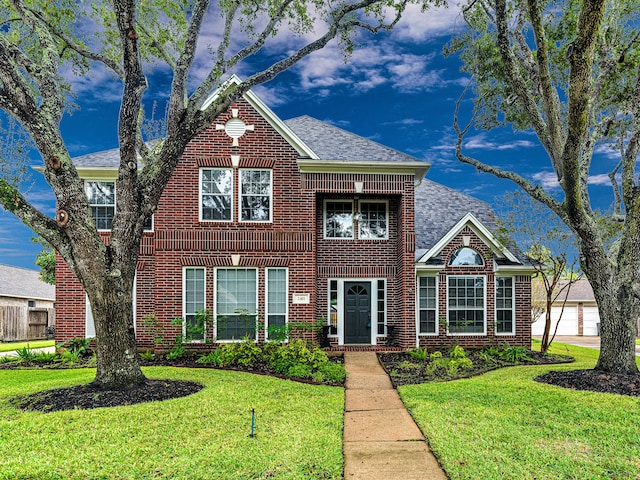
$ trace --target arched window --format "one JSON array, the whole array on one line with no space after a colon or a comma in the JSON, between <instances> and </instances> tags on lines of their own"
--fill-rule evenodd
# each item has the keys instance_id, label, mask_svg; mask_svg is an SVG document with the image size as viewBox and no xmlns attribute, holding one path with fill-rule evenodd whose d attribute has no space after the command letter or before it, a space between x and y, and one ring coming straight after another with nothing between
<instances>
[{"instance_id":1,"label":"arched window","mask_svg":"<svg viewBox=\"0 0 640 480\"><path fill-rule=\"evenodd\" d=\"M482 256L477 252L473 249L468 247L462 247L454 252L451 257L449 262L449 266L483 266L484 264Z\"/></svg>"}]
</instances>

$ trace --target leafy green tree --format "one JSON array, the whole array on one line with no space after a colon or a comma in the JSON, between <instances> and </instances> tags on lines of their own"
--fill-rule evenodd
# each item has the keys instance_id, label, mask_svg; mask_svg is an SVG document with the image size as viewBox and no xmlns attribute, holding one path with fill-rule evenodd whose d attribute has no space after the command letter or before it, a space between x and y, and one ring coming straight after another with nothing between
<instances>
[{"instance_id":1,"label":"leafy green tree","mask_svg":"<svg viewBox=\"0 0 640 480\"><path fill-rule=\"evenodd\" d=\"M577 260L575 248L575 238L571 232L551 210L522 191L516 190L505 194L499 203L499 212L500 236L502 241L514 240L527 256L536 273L532 285L532 321L537 320L539 316L544 315L545 324L541 341L541 352L546 353L555 336L563 314L567 296L573 283L583 276L577 270ZM552 307L559 298L563 298L560 313L555 330L551 332L552 319L551 315Z\"/></svg>"},{"instance_id":2,"label":"leafy green tree","mask_svg":"<svg viewBox=\"0 0 640 480\"><path fill-rule=\"evenodd\" d=\"M133 323L132 291L139 246L145 222L151 217L187 143L250 88L268 81L335 38L348 56L354 47L359 31L372 33L393 28L409 2L402 0L349 0L334 2L291 0L236 0L213 2L209 0L93 0L0 0L0 108L18 122L31 138L44 161L44 176L55 194L58 210L53 220L32 206L10 178L0 177L0 203L54 247L86 289L93 311L97 341L97 371L94 383L99 386L135 385L144 381L136 352ZM83 187L60 131L61 120L70 107L74 92L70 79L63 76L68 70L82 76L92 67L106 70L123 86L118 124L120 163L118 169L116 208L109 244L105 244L98 234ZM143 99L150 70L159 64L171 72L171 80L163 142L150 149L143 140ZM208 46L210 55L204 76L196 76L194 63L201 32L204 25L220 25ZM221 86L225 77L241 65L247 78L202 110L203 102L214 88ZM256 58L263 47L271 42L279 52L277 61L263 69L265 57ZM282 30L297 36L298 49L272 41ZM416 0L424 6L440 1ZM138 158L142 159L145 168L138 169ZM191 89L195 77L203 79Z\"/></svg>"},{"instance_id":3,"label":"leafy green tree","mask_svg":"<svg viewBox=\"0 0 640 480\"><path fill-rule=\"evenodd\" d=\"M550 208L576 236L581 268L592 285L601 317L601 349L596 369L609 372L637 373L635 353L636 322L640 312L640 190L636 171L640 132L640 35L638 25L640 6L638 0L527 0L473 0L462 9L469 29L449 45L449 53L458 53L472 79L474 98L473 118L465 127L460 124L460 108L463 98L458 101L454 123L457 134L456 155L459 160L498 177L511 180L532 197ZM519 174L481 161L464 153L464 137L472 127L490 129L504 126L534 132L545 151L562 193L558 196ZM620 225L614 238L603 233L601 217L591 204L588 181L595 149L603 147L620 154L609 176L613 189L612 213L606 222Z\"/></svg>"},{"instance_id":4,"label":"leafy green tree","mask_svg":"<svg viewBox=\"0 0 640 480\"><path fill-rule=\"evenodd\" d=\"M40 269L40 279L48 284L55 285L55 275L56 257L55 252L47 242L40 237L34 237L31 242L41 244L43 248L36 256L35 263Z\"/></svg>"}]
</instances>

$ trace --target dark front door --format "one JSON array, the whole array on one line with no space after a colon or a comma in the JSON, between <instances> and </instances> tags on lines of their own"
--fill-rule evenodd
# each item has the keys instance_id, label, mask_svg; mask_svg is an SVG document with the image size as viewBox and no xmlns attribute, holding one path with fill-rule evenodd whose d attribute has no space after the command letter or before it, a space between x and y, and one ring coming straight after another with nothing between
<instances>
[{"instance_id":1,"label":"dark front door","mask_svg":"<svg viewBox=\"0 0 640 480\"><path fill-rule=\"evenodd\" d=\"M371 282L345 282L345 332L344 343L351 344L371 344Z\"/></svg>"}]
</instances>

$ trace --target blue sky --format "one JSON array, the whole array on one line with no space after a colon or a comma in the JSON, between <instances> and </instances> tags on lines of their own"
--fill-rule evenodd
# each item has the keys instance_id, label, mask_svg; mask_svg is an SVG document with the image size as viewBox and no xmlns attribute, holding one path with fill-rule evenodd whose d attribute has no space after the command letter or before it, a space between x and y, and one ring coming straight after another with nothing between
<instances>
[{"instance_id":1,"label":"blue sky","mask_svg":"<svg viewBox=\"0 0 640 480\"><path fill-rule=\"evenodd\" d=\"M335 43L331 44L267 84L254 90L282 120L306 114L432 163L427 178L459 190L494 205L504 192L516 189L515 185L461 164L455 157L455 137L452 125L455 104L469 78L460 71L460 62L456 57L444 58L441 52L450 35L463 26L457 8L439 9L422 14L412 6L410 11L390 34L363 38L362 44L346 63ZM121 87L107 72L96 68L83 78L75 78L73 82L79 108L62 121L62 131L72 157L117 147L117 120ZM540 184L553 194L559 192L548 158L533 134L504 129L499 131L469 131L464 147L465 153L487 163L514 170ZM32 232L9 213L0 211L0 263L36 269L34 260L41 247L31 243ZM590 179L592 199L596 206L606 209L611 201L611 188L606 174L618 160L603 148L594 163ZM50 216L55 214L54 195L41 175L33 172L34 183L26 193L29 200ZM157 100L161 112L168 93L167 71L158 66L148 77L147 106ZM264 58L274 57L294 47L300 40L282 33L262 51ZM217 27L213 20L200 43L203 52L195 66L195 79L204 72L206 44L215 44ZM249 73L248 67L240 67L237 72L242 77ZM43 164L36 154L32 164ZM465 104L467 113L471 104L468 100Z\"/></svg>"}]
</instances>

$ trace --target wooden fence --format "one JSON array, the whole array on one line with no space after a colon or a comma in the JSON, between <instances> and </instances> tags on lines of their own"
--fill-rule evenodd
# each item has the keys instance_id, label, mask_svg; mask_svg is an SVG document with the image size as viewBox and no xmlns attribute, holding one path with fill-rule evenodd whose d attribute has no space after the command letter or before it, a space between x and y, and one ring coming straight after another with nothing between
<instances>
[{"instance_id":1,"label":"wooden fence","mask_svg":"<svg viewBox=\"0 0 640 480\"><path fill-rule=\"evenodd\" d=\"M17 306L0 306L0 341L23 341L48 338L46 333L47 327L55 325L55 310L52 308L48 309L44 308L33 308Z\"/></svg>"}]
</instances>

